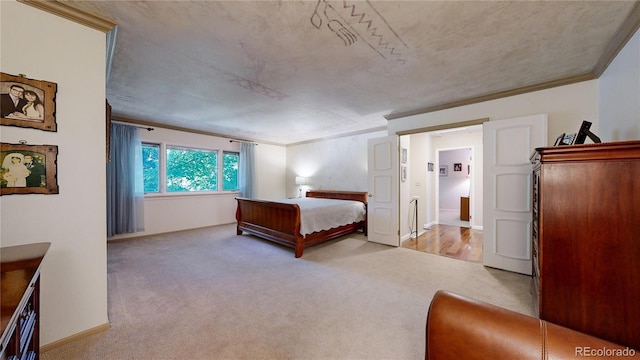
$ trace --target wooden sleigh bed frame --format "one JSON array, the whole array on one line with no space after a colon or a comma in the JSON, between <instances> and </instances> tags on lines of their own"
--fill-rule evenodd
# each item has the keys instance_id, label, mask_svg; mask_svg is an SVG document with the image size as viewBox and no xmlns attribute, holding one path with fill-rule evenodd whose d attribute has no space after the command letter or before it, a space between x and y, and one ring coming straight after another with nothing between
<instances>
[{"instance_id":1,"label":"wooden sleigh bed frame","mask_svg":"<svg viewBox=\"0 0 640 360\"><path fill-rule=\"evenodd\" d=\"M237 229L237 234L241 235L243 231L294 249L296 258L301 257L305 248L352 233L360 229L367 235L367 227L366 220L310 234L304 236L300 234L300 209L298 205L237 197L238 206L236 211ZM367 192L337 191L316 190L307 192L306 197L361 201L367 206Z\"/></svg>"}]
</instances>

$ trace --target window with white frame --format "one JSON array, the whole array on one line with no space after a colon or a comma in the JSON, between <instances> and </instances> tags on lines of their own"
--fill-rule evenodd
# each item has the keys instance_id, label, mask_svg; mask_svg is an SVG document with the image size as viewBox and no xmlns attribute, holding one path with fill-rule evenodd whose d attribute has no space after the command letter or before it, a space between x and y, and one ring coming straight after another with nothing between
<instances>
[{"instance_id":1,"label":"window with white frame","mask_svg":"<svg viewBox=\"0 0 640 360\"><path fill-rule=\"evenodd\" d=\"M160 193L160 166L159 168L160 160L160 144L142 143L143 175L144 189L144 193Z\"/></svg>"},{"instance_id":2,"label":"window with white frame","mask_svg":"<svg viewBox=\"0 0 640 360\"><path fill-rule=\"evenodd\" d=\"M239 153L235 152L223 151L223 191L238 191L238 175Z\"/></svg>"},{"instance_id":3,"label":"window with white frame","mask_svg":"<svg viewBox=\"0 0 640 360\"><path fill-rule=\"evenodd\" d=\"M144 182L145 193L149 194L158 193L179 193L223 191L238 191L238 174L239 152L222 151L222 157L219 156L219 151L206 149L169 145L164 146L160 144L148 143L142 143L143 160ZM164 187L159 185L164 183Z\"/></svg>"}]
</instances>

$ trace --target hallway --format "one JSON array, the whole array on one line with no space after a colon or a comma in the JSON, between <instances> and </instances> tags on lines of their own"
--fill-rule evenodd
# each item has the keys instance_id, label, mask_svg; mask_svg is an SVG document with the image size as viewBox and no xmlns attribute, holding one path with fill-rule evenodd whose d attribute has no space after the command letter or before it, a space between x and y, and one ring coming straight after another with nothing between
<instances>
[{"instance_id":1,"label":"hallway","mask_svg":"<svg viewBox=\"0 0 640 360\"><path fill-rule=\"evenodd\" d=\"M470 221L464 221L460 219L460 210L448 210L440 209L439 214L439 224L444 225L450 225L470 228Z\"/></svg>"},{"instance_id":2,"label":"hallway","mask_svg":"<svg viewBox=\"0 0 640 360\"><path fill-rule=\"evenodd\" d=\"M480 263L482 262L482 253L483 235L481 230L475 230L467 227L440 224L431 226L424 234L419 236L417 242L413 237L402 242L401 247L443 256L465 261Z\"/></svg>"}]
</instances>

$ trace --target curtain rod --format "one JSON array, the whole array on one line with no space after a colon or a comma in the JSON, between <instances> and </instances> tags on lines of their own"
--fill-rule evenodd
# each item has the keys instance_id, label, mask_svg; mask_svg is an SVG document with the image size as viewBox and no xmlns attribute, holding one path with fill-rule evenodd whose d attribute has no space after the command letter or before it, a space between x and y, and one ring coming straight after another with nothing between
<instances>
[{"instance_id":1,"label":"curtain rod","mask_svg":"<svg viewBox=\"0 0 640 360\"><path fill-rule=\"evenodd\" d=\"M134 126L140 128L148 130L146 131L151 131L155 130L154 128L146 126L138 125L131 123L122 122L120 121L112 120L112 123L116 123L130 126Z\"/></svg>"},{"instance_id":2,"label":"curtain rod","mask_svg":"<svg viewBox=\"0 0 640 360\"><path fill-rule=\"evenodd\" d=\"M233 142L244 143L252 144L257 146L258 144L252 141L241 140L235 139L230 139L229 142Z\"/></svg>"}]
</instances>

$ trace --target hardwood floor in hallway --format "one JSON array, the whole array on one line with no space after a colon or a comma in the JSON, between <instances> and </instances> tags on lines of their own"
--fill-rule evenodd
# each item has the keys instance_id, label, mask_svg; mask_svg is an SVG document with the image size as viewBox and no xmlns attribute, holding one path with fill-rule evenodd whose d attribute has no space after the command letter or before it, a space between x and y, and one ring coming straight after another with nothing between
<instances>
[{"instance_id":1,"label":"hardwood floor in hallway","mask_svg":"<svg viewBox=\"0 0 640 360\"><path fill-rule=\"evenodd\" d=\"M483 235L481 230L475 230L470 228L440 224L431 226L424 234L419 236L417 242L413 237L402 242L401 246L405 248L429 253L472 262L482 262L482 253Z\"/></svg>"}]
</instances>

